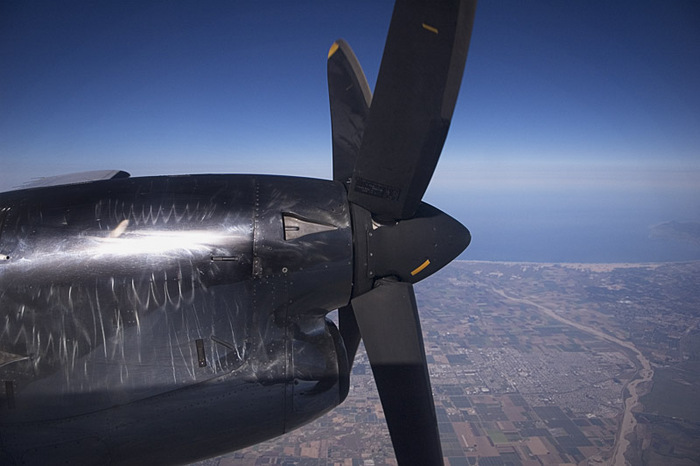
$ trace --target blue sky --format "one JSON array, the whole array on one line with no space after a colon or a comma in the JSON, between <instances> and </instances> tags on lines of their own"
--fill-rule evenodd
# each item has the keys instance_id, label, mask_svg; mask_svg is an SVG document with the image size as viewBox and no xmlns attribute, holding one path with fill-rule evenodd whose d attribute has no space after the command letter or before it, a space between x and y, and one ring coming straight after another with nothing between
<instances>
[{"instance_id":1,"label":"blue sky","mask_svg":"<svg viewBox=\"0 0 700 466\"><path fill-rule=\"evenodd\" d=\"M352 45L373 87L392 10L391 1L269 2L240 1L176 2L39 2L10 0L0 3L0 192L37 177L104 168L124 169L134 176L182 173L276 173L328 178L331 172L330 131L325 74L326 52L335 38L343 37ZM609 206L608 218L614 219L650 205L656 214L640 213L645 222L700 219L700 3L692 0L657 1L549 0L529 1L503 0L480 2L463 84L443 156L425 199L456 216L476 233L480 221L505 225L515 217L527 219L550 209L549 222ZM475 236L477 258L502 257L481 250Z\"/></svg>"}]
</instances>

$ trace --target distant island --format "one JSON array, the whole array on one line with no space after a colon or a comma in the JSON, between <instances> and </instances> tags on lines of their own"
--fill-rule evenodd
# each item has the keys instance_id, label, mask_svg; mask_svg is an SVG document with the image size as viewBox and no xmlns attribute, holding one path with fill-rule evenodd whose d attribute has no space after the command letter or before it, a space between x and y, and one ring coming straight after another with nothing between
<instances>
[{"instance_id":1,"label":"distant island","mask_svg":"<svg viewBox=\"0 0 700 466\"><path fill-rule=\"evenodd\" d=\"M688 222L670 221L652 226L650 232L650 237L657 239L666 239L675 240L692 244L696 246L700 247L700 222Z\"/></svg>"}]
</instances>

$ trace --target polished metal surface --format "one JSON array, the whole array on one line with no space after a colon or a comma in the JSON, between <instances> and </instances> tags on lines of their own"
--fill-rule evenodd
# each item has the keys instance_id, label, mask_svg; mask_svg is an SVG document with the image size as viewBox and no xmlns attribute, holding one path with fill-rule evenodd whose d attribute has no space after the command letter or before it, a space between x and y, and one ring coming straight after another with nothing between
<instances>
[{"instance_id":1,"label":"polished metal surface","mask_svg":"<svg viewBox=\"0 0 700 466\"><path fill-rule=\"evenodd\" d=\"M283 177L234 175L187 176L115 179L82 184L31 189L0 194L0 402L0 462L48 463L76 460L106 464L188 461L245 446L277 435L313 419L341 402L347 392L347 357L336 328L324 315L349 301L352 287L352 243L350 214L343 185L337 182Z\"/></svg>"}]
</instances>

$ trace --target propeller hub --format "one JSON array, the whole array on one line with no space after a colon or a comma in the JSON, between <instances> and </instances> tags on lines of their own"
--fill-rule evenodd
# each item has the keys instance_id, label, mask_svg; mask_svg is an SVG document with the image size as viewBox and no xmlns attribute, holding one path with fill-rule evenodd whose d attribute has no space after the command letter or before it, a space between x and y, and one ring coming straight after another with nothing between
<instances>
[{"instance_id":1,"label":"propeller hub","mask_svg":"<svg viewBox=\"0 0 700 466\"><path fill-rule=\"evenodd\" d=\"M438 209L425 203L421 203L414 217L389 223L379 224L373 221L369 222L365 219L366 224L355 230L356 237L363 229L366 240L366 248L358 247L358 255L366 254L366 257L356 257L356 267L365 267L364 271L356 271L356 275L364 276L371 280L387 277L395 277L403 282L416 283L442 268L454 259L469 245L471 238L469 230L456 220Z\"/></svg>"}]
</instances>

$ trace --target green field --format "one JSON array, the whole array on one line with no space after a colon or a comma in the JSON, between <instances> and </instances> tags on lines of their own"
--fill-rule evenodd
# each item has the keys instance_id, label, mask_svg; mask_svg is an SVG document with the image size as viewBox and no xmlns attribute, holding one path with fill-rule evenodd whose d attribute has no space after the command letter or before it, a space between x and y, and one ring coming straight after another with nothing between
<instances>
[{"instance_id":1,"label":"green field","mask_svg":"<svg viewBox=\"0 0 700 466\"><path fill-rule=\"evenodd\" d=\"M501 431L488 429L487 431L488 435L493 443L496 444L508 443L508 440L505 434Z\"/></svg>"},{"instance_id":2,"label":"green field","mask_svg":"<svg viewBox=\"0 0 700 466\"><path fill-rule=\"evenodd\" d=\"M651 434L650 448L642 452L642 464L650 466L682 466L700 464L700 402L700 361L687 361L676 367L655 369L652 391L641 399L644 406L644 414L638 415L641 422L647 424Z\"/></svg>"},{"instance_id":3,"label":"green field","mask_svg":"<svg viewBox=\"0 0 700 466\"><path fill-rule=\"evenodd\" d=\"M654 374L652 391L641 399L645 412L661 416L672 417L700 423L700 396L700 361L688 361L672 368L656 368Z\"/></svg>"}]
</instances>

